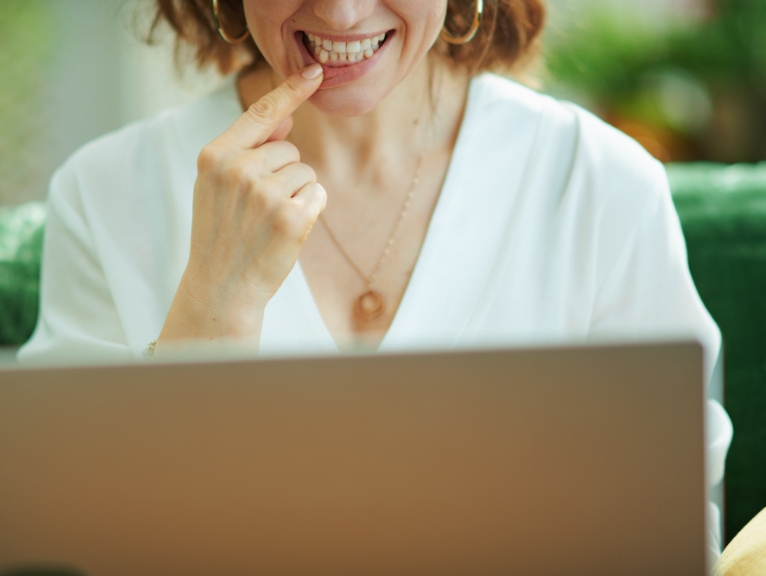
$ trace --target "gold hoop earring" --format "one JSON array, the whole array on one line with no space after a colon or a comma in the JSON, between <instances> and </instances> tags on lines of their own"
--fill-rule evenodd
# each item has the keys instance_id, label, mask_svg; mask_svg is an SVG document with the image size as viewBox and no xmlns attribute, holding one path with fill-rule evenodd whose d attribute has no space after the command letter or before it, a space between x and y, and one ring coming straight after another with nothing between
<instances>
[{"instance_id":1,"label":"gold hoop earring","mask_svg":"<svg viewBox=\"0 0 766 576\"><path fill-rule=\"evenodd\" d=\"M471 41L476 35L480 26L482 14L483 14L483 0L476 0L476 10L473 22L467 33L465 35L458 37L453 37L447 32L446 28L442 28L441 34L441 38L450 44L457 45L465 44Z\"/></svg>"},{"instance_id":2,"label":"gold hoop earring","mask_svg":"<svg viewBox=\"0 0 766 576\"><path fill-rule=\"evenodd\" d=\"M212 5L214 21L219 35L223 40L230 44L238 44L246 40L250 35L249 29L246 29L245 33L239 37L235 37L228 35L222 26L219 14L219 4L218 0L212 0Z\"/></svg>"}]
</instances>

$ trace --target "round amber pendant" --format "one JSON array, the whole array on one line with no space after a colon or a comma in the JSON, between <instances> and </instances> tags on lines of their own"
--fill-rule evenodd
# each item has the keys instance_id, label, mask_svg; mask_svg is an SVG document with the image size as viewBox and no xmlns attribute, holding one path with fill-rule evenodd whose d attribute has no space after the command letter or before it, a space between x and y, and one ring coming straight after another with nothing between
<instances>
[{"instance_id":1,"label":"round amber pendant","mask_svg":"<svg viewBox=\"0 0 766 576\"><path fill-rule=\"evenodd\" d=\"M360 296L356 301L355 312L358 317L368 321L374 320L382 315L384 311L384 303L382 295L374 290L369 290Z\"/></svg>"}]
</instances>

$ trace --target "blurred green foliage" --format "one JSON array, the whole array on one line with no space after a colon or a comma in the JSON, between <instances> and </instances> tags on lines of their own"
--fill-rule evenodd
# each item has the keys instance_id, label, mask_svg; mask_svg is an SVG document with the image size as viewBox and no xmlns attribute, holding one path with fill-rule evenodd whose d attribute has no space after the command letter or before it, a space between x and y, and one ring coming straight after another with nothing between
<instances>
[{"instance_id":1,"label":"blurred green foliage","mask_svg":"<svg viewBox=\"0 0 766 576\"><path fill-rule=\"evenodd\" d=\"M2 0L0 11L0 204L4 204L4 198L24 197L19 192L26 184L35 166L29 164L35 156L28 153L36 136L44 129L39 113L49 70L49 64L53 57L56 43L54 36L56 29L51 0Z\"/></svg>"},{"instance_id":2,"label":"blurred green foliage","mask_svg":"<svg viewBox=\"0 0 766 576\"><path fill-rule=\"evenodd\" d=\"M30 337L35 326L38 312L40 267L46 212L45 202L30 202L16 207L0 207L0 345L20 345Z\"/></svg>"},{"instance_id":3,"label":"blurred green foliage","mask_svg":"<svg viewBox=\"0 0 766 576\"><path fill-rule=\"evenodd\" d=\"M675 146L674 160L756 161L766 157L766 0L717 0L705 21L680 23L661 28L640 23L639 19L594 11L579 16L582 24L557 38L550 38L546 59L552 90L577 95L608 119L630 120L641 123Z\"/></svg>"}]
</instances>

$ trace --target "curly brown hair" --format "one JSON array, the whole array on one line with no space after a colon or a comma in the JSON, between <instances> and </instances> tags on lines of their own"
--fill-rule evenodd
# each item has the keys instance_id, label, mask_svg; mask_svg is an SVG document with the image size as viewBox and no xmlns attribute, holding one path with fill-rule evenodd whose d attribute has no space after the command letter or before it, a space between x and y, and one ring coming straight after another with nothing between
<instances>
[{"instance_id":1,"label":"curly brown hair","mask_svg":"<svg viewBox=\"0 0 766 576\"><path fill-rule=\"evenodd\" d=\"M439 38L432 50L444 57L455 66L472 74L487 71L511 73L523 72L539 60L540 38L546 15L543 0L485 0L484 13L478 33L472 41L463 45L452 45ZM148 39L152 41L159 25L164 21L175 31L177 54L186 46L191 46L198 68L213 65L225 74L247 65L264 62L252 37L238 45L231 45L221 39L217 33L210 0L156 0L156 10ZM445 27L458 37L467 30L473 20L476 0L449 0ZM245 30L242 0L219 0L220 15L228 31Z\"/></svg>"}]
</instances>

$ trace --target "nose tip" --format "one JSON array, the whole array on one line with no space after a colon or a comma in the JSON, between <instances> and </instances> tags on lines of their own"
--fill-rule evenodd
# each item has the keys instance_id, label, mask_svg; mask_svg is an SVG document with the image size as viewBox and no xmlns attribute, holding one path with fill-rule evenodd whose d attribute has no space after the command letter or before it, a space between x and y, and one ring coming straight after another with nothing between
<instances>
[{"instance_id":1,"label":"nose tip","mask_svg":"<svg viewBox=\"0 0 766 576\"><path fill-rule=\"evenodd\" d=\"M340 31L345 31L350 30L368 15L370 3L365 1L351 0L320 0L314 3L314 13L325 22L330 29Z\"/></svg>"}]
</instances>

